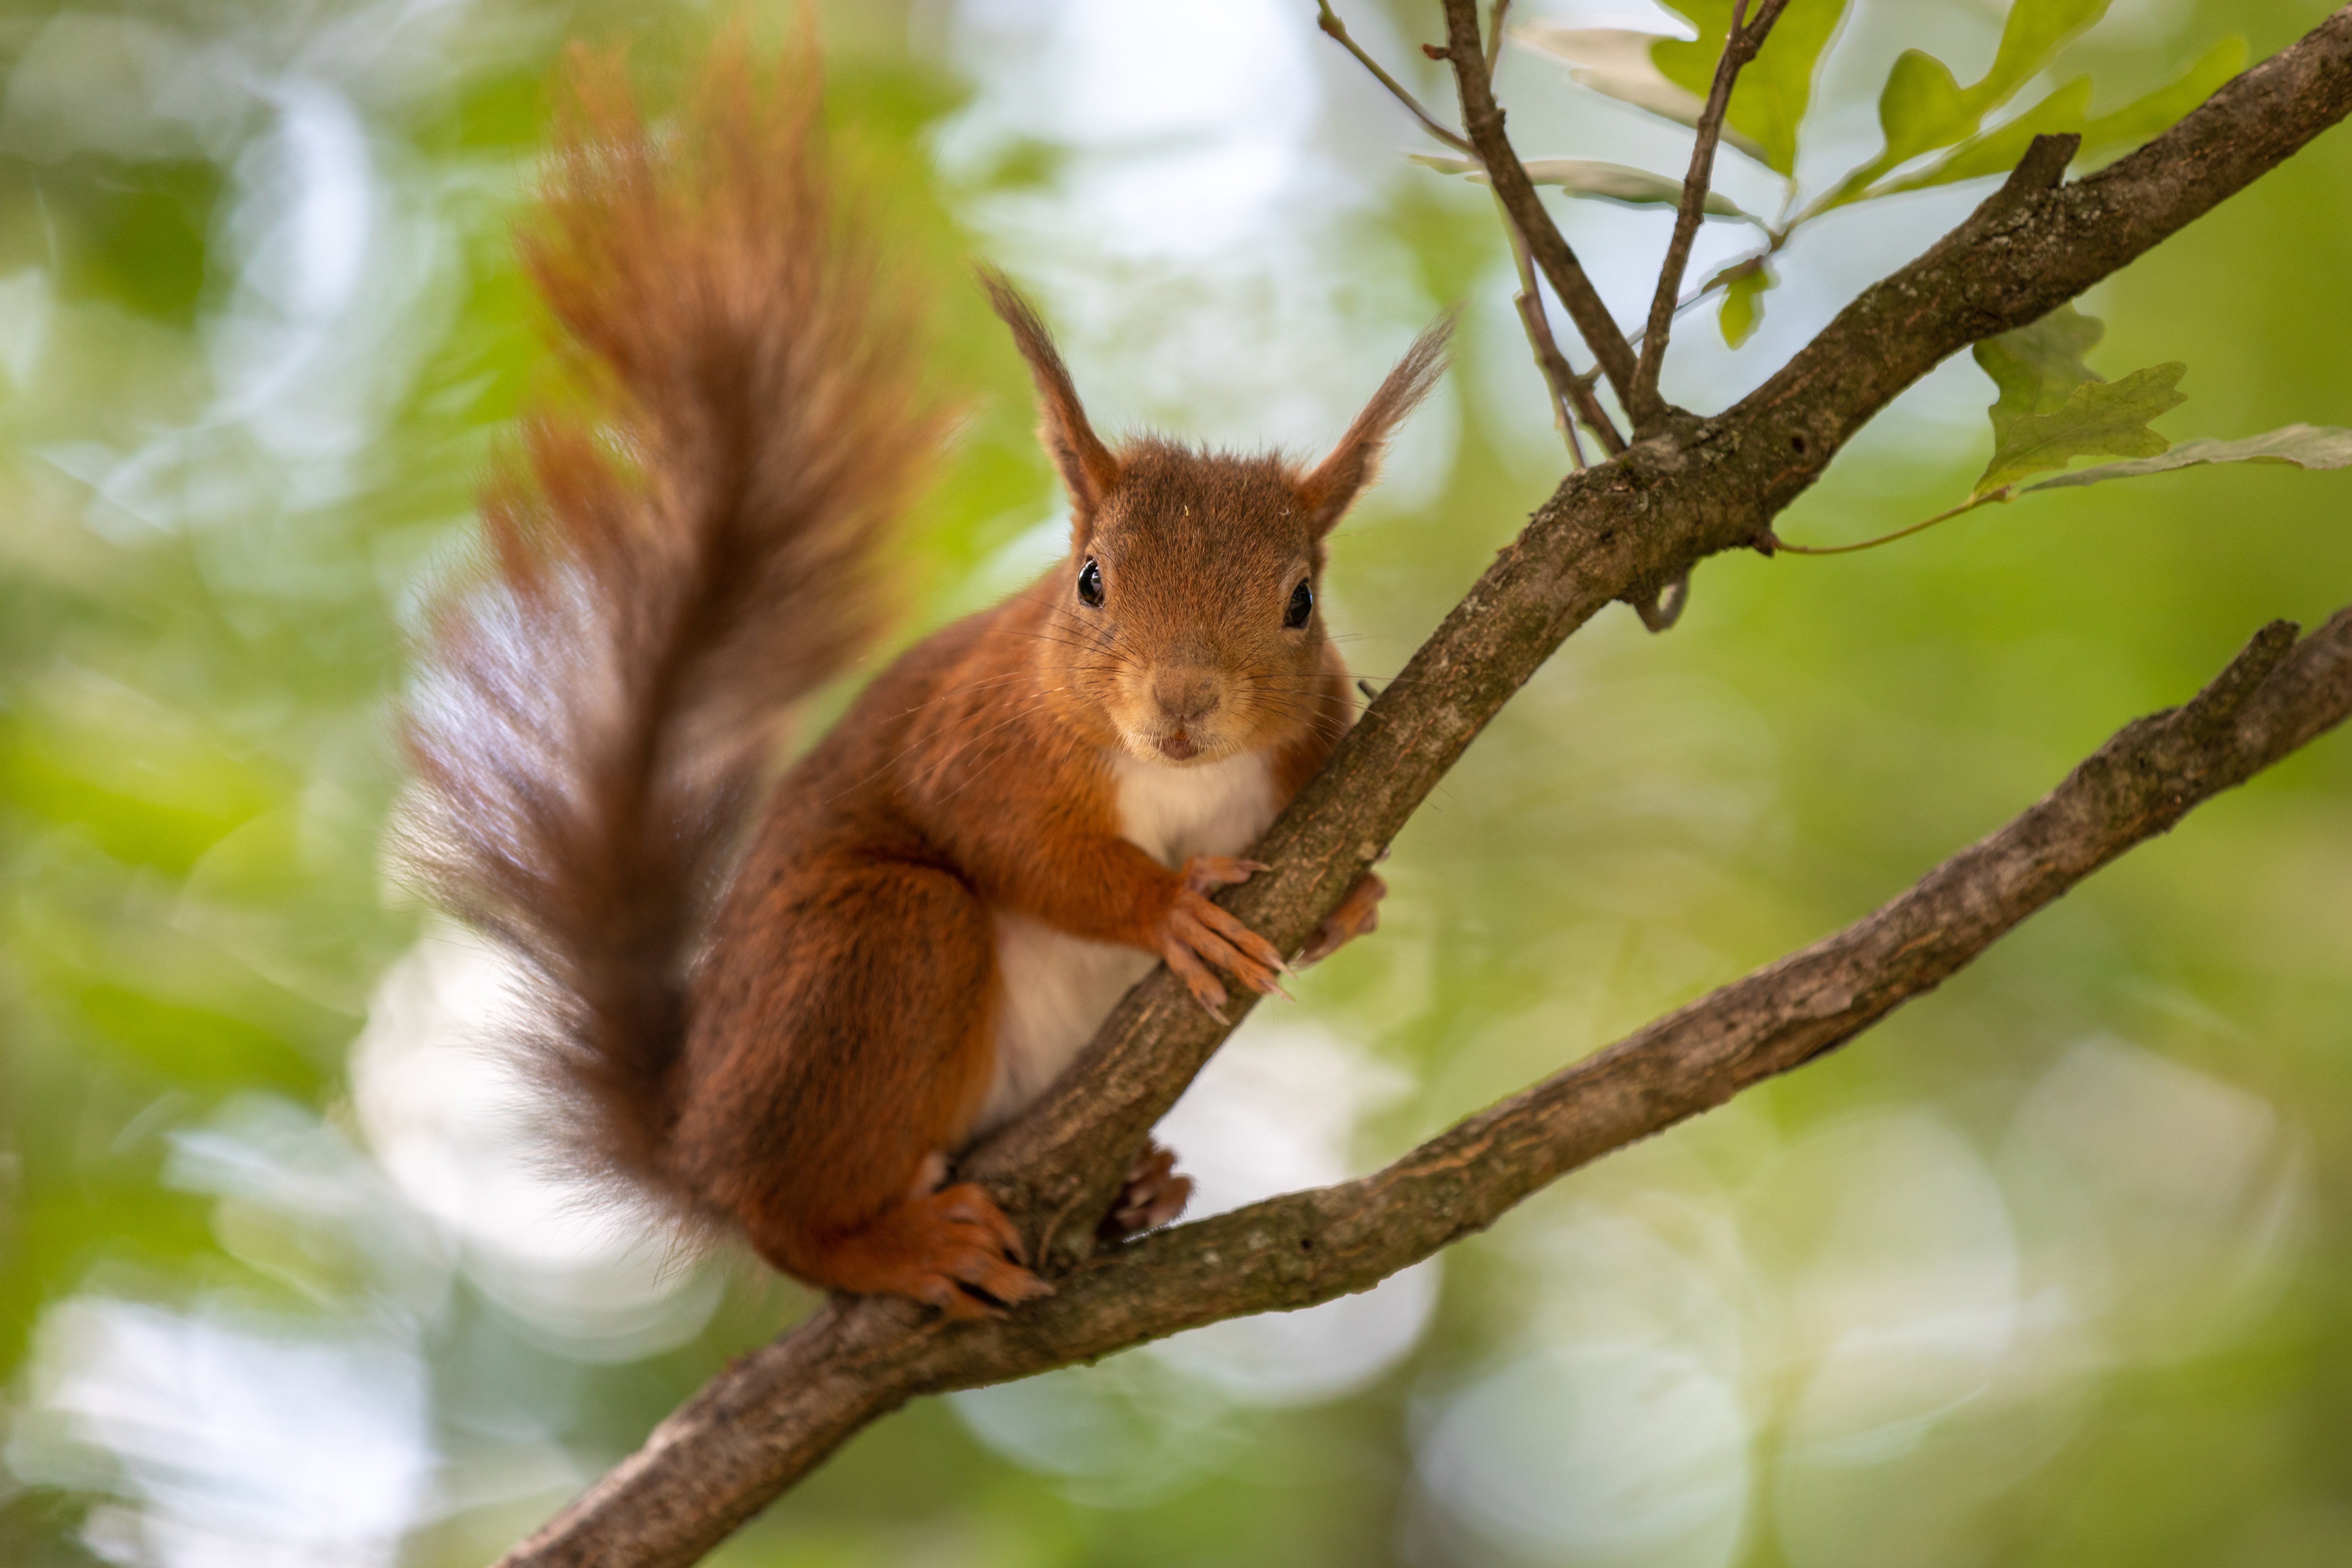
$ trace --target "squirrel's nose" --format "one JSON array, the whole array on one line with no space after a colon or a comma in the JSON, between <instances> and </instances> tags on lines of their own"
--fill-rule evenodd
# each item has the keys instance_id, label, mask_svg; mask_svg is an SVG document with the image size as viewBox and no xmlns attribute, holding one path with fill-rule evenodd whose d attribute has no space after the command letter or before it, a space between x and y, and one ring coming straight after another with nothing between
<instances>
[{"instance_id":1,"label":"squirrel's nose","mask_svg":"<svg viewBox=\"0 0 2352 1568\"><path fill-rule=\"evenodd\" d=\"M1221 683L1215 671L1198 668L1163 668L1155 673L1152 685L1153 698L1164 715L1181 727L1208 716L1221 702Z\"/></svg>"}]
</instances>

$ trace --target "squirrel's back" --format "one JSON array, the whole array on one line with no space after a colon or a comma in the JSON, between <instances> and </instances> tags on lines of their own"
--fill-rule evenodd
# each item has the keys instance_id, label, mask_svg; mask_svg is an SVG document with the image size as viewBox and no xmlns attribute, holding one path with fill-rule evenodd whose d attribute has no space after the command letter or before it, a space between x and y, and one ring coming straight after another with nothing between
<instances>
[{"instance_id":1,"label":"squirrel's back","mask_svg":"<svg viewBox=\"0 0 2352 1568\"><path fill-rule=\"evenodd\" d=\"M504 941L527 966L526 1058L554 1090L581 1159L663 1193L686 971L741 825L793 705L855 659L879 628L876 556L937 449L943 420L923 395L907 300L836 198L821 139L816 56L805 46L771 72L754 69L740 44L720 49L676 124L648 125L616 60L576 52L538 210L520 236L524 267L556 326L562 385L535 414L483 499L484 569L436 609L402 735L418 783L403 827L404 858L438 903Z\"/></svg>"}]
</instances>

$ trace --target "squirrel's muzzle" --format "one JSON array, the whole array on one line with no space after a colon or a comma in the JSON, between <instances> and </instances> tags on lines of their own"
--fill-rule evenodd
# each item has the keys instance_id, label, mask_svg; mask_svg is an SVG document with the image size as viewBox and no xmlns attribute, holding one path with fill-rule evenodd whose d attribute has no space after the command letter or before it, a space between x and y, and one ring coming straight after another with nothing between
<instances>
[{"instance_id":1,"label":"squirrel's muzzle","mask_svg":"<svg viewBox=\"0 0 2352 1568\"><path fill-rule=\"evenodd\" d=\"M1194 668L1165 668L1155 672L1151 684L1152 697L1162 719L1171 729L1181 730L1213 713L1221 704L1223 681L1215 670Z\"/></svg>"}]
</instances>

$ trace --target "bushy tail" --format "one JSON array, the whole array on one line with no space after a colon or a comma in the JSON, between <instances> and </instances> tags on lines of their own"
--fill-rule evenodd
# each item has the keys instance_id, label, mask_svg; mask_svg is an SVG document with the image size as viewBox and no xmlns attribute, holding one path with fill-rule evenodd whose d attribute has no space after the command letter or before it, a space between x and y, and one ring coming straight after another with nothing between
<instances>
[{"instance_id":1,"label":"bushy tail","mask_svg":"<svg viewBox=\"0 0 2352 1568\"><path fill-rule=\"evenodd\" d=\"M921 395L906 304L830 190L820 135L816 54L804 44L771 73L753 68L740 42L720 47L677 123L648 126L619 62L576 52L540 210L522 234L523 262L560 331L564 375L483 498L486 569L438 606L404 726L416 783L401 847L436 901L514 949L535 977L526 1058L557 1091L575 1152L589 1164L662 1189L660 1151L670 1120L669 1079L684 1035L681 979L726 858L792 706L854 658L879 626L876 554L937 447L942 419Z\"/></svg>"}]
</instances>

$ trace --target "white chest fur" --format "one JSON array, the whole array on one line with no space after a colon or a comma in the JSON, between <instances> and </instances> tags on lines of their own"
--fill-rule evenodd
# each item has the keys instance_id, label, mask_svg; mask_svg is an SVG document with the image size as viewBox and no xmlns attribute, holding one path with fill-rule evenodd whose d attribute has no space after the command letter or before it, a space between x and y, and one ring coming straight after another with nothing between
<instances>
[{"instance_id":1,"label":"white chest fur","mask_svg":"<svg viewBox=\"0 0 2352 1568\"><path fill-rule=\"evenodd\" d=\"M1257 751L1195 768L1160 766L1118 753L1111 763L1118 781L1120 835L1173 870L1192 855L1237 855L1262 835L1276 813L1270 756Z\"/></svg>"},{"instance_id":2,"label":"white chest fur","mask_svg":"<svg viewBox=\"0 0 2352 1568\"><path fill-rule=\"evenodd\" d=\"M1000 982L994 1079L976 1131L984 1132L1006 1121L1034 1100L1091 1037L1121 996L1155 964L1156 956L1132 948L1073 937L1029 918L1001 910L995 912L995 952ZM1192 855L1237 855L1264 833L1277 811L1270 757L1260 752L1194 768L1165 767L1118 755L1113 758L1120 835L1173 870Z\"/></svg>"}]
</instances>

